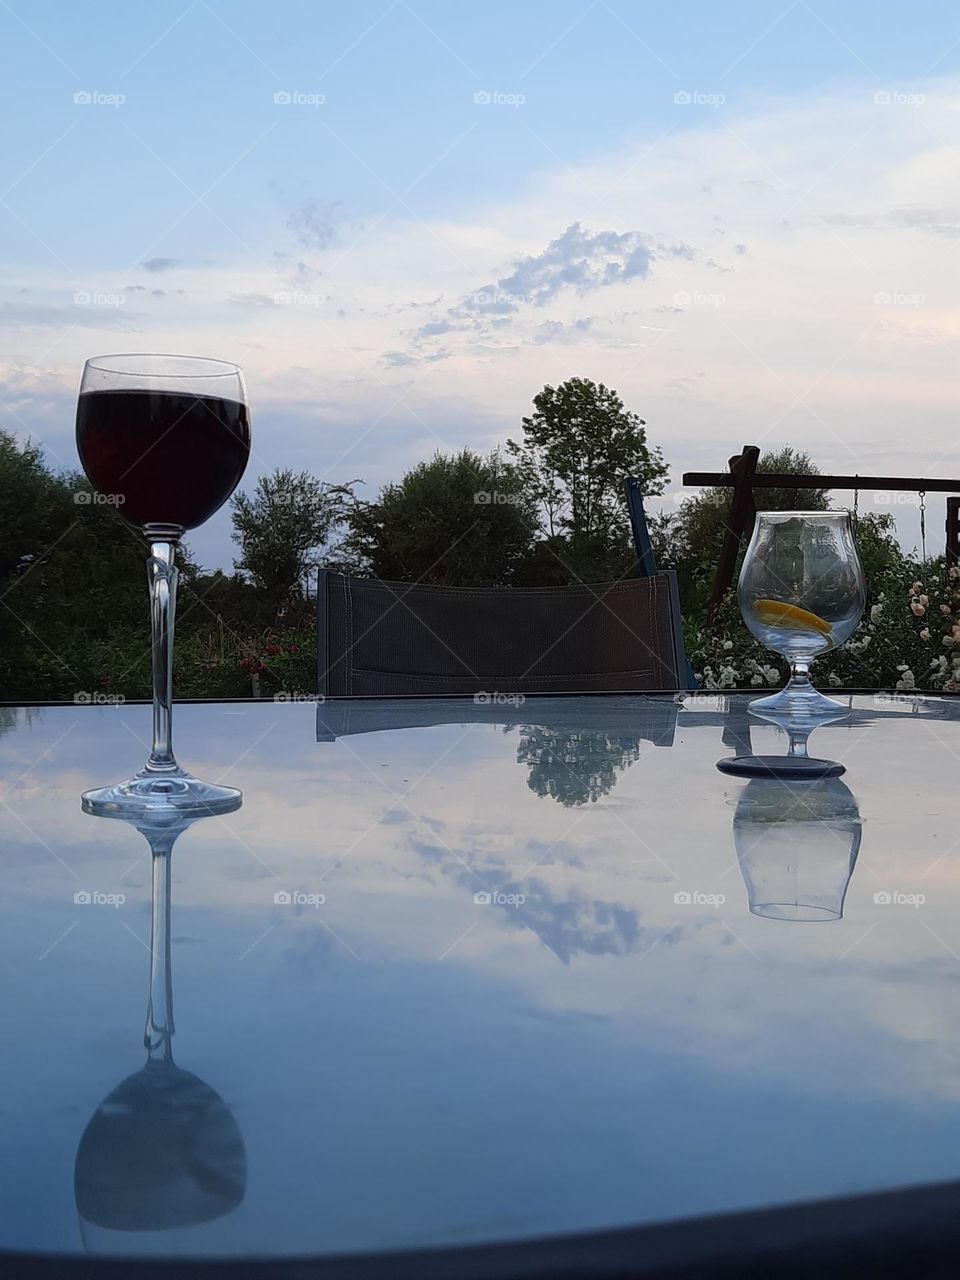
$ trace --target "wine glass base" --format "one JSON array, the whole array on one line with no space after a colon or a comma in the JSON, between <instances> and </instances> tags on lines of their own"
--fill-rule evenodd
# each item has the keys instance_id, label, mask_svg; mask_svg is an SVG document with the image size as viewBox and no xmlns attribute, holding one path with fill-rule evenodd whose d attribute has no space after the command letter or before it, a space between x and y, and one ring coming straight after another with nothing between
<instances>
[{"instance_id":1,"label":"wine glass base","mask_svg":"<svg viewBox=\"0 0 960 1280\"><path fill-rule=\"evenodd\" d=\"M802 755L768 756L749 756L727 757L716 762L717 769L724 773L741 777L759 777L804 780L841 776L845 771L845 766L837 762Z\"/></svg>"},{"instance_id":2,"label":"wine glass base","mask_svg":"<svg viewBox=\"0 0 960 1280\"><path fill-rule=\"evenodd\" d=\"M759 715L772 714L799 723L807 722L814 725L825 719L830 719L847 714L849 710L844 704L819 692L811 683L798 684L792 681L777 693L752 700L749 704L749 710Z\"/></svg>"},{"instance_id":3,"label":"wine glass base","mask_svg":"<svg viewBox=\"0 0 960 1280\"><path fill-rule=\"evenodd\" d=\"M166 815L187 817L228 813L240 807L243 795L238 789L207 783L180 770L169 773L149 773L143 771L123 783L82 793L82 808L86 812L103 816L158 818Z\"/></svg>"}]
</instances>

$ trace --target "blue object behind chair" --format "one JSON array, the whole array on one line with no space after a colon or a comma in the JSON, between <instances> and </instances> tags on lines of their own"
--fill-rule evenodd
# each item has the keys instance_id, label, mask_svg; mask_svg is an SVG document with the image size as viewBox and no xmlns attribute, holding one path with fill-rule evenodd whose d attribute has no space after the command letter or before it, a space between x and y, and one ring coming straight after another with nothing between
<instances>
[{"instance_id":1,"label":"blue object behind chair","mask_svg":"<svg viewBox=\"0 0 960 1280\"><path fill-rule=\"evenodd\" d=\"M635 477L627 477L624 481L624 488L638 564L641 578L654 577L658 571L647 524L643 501L643 492L641 482ZM692 690L698 688L697 682L690 664L685 655L681 636L680 643L680 652L684 654L682 661L685 672L685 687ZM678 621L681 616L678 598L676 613Z\"/></svg>"},{"instance_id":2,"label":"blue object behind chair","mask_svg":"<svg viewBox=\"0 0 960 1280\"><path fill-rule=\"evenodd\" d=\"M642 488L639 480L634 477L627 477L624 482L624 488L641 577L652 577L656 575L657 569L644 511Z\"/></svg>"}]
</instances>

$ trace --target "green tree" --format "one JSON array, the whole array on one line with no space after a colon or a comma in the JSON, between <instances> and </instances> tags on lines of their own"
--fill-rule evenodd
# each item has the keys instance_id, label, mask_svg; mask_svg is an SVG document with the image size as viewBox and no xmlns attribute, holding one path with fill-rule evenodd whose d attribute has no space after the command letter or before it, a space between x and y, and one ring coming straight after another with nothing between
<instances>
[{"instance_id":1,"label":"green tree","mask_svg":"<svg viewBox=\"0 0 960 1280\"><path fill-rule=\"evenodd\" d=\"M638 740L593 730L571 731L529 726L522 729L517 749L517 763L529 765L528 787L541 797L550 796L566 807L574 807L594 802L612 790L622 772L640 758Z\"/></svg>"},{"instance_id":2,"label":"green tree","mask_svg":"<svg viewBox=\"0 0 960 1280\"><path fill-rule=\"evenodd\" d=\"M715 486L685 500L677 512L654 515L649 521L651 537L658 566L677 570L684 606L696 608L710 588L732 503L732 488ZM828 489L755 488L754 497L757 510L825 510L830 506ZM761 455L757 467L758 473L781 473L816 476L820 470L805 452L786 446Z\"/></svg>"},{"instance_id":3,"label":"green tree","mask_svg":"<svg viewBox=\"0 0 960 1280\"><path fill-rule=\"evenodd\" d=\"M77 693L107 690L129 697L145 695L149 688L149 640L146 581L147 546L141 535L122 520L114 507L95 501L90 485L80 474L51 472L35 444L19 445L9 433L0 433L0 696L45 699L72 699ZM188 557L184 562L184 580L189 581L193 567Z\"/></svg>"},{"instance_id":4,"label":"green tree","mask_svg":"<svg viewBox=\"0 0 960 1280\"><path fill-rule=\"evenodd\" d=\"M451 585L503 585L512 581L519 566L530 553L538 522L535 498L524 488L524 474L494 451L487 458L466 449L449 457L437 452L431 461L418 464L397 483L385 486L375 502L358 502L351 511L344 547L357 565L381 579Z\"/></svg>"},{"instance_id":5,"label":"green tree","mask_svg":"<svg viewBox=\"0 0 960 1280\"><path fill-rule=\"evenodd\" d=\"M625 408L616 391L588 379L572 378L555 387L548 385L534 398L534 413L522 419L522 441L508 441L507 450L523 471L528 488L540 505L545 551L563 566L562 580L596 580L629 572L632 561L629 521L622 489L624 478L630 474L641 479L645 496L661 495L669 473L660 450L649 446L643 418Z\"/></svg>"},{"instance_id":6,"label":"green tree","mask_svg":"<svg viewBox=\"0 0 960 1280\"><path fill-rule=\"evenodd\" d=\"M259 479L253 497L241 491L230 500L234 540L240 545L241 555L234 565L259 591L275 618L286 615L303 604L309 578L323 560L326 551L346 519L355 500L354 481L340 485L327 484L306 473L277 468L272 474Z\"/></svg>"}]
</instances>

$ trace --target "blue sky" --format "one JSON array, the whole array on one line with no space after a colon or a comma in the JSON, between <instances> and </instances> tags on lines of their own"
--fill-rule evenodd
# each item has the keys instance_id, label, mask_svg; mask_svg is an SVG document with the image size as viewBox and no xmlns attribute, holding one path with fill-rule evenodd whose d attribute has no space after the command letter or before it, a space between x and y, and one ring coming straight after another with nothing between
<instances>
[{"instance_id":1,"label":"blue sky","mask_svg":"<svg viewBox=\"0 0 960 1280\"><path fill-rule=\"evenodd\" d=\"M958 322L951 241L960 231L960 193L955 152L960 20L949 4L758 4L659 6L617 3L434 4L170 3L141 8L2 0L0 29L5 56L0 214L0 424L43 441L55 463L73 466L72 403L83 356L107 350L183 349L235 359L246 367L255 414L256 450L247 481L276 466L304 466L335 481L362 476L369 492L439 447L488 447L512 433L540 385L575 373L608 381L646 418L673 467L672 496L684 466L717 465L749 437L762 445L805 444L825 469L957 473L953 394ZM224 513L192 542L207 563L230 563Z\"/></svg>"}]
</instances>

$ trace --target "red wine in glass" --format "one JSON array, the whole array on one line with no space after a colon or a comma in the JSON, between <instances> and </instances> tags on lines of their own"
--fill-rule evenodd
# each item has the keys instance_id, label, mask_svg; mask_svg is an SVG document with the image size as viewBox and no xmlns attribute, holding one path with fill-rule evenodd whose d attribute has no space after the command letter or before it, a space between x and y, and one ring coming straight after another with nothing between
<instances>
[{"instance_id":1,"label":"red wine in glass","mask_svg":"<svg viewBox=\"0 0 960 1280\"><path fill-rule=\"evenodd\" d=\"M84 365L77 410L77 449L86 474L98 492L114 503L126 521L142 530L151 547L147 563L152 631L153 679L153 745L145 767L128 781L84 793L83 806L88 812L133 817L225 813L237 807L241 793L234 788L202 782L183 770L174 759L171 740L173 635L177 574L174 551L184 531L201 525L231 496L245 469L250 453L250 427L244 378L237 365L195 357L127 354L92 358Z\"/></svg>"},{"instance_id":2,"label":"red wine in glass","mask_svg":"<svg viewBox=\"0 0 960 1280\"><path fill-rule=\"evenodd\" d=\"M158 390L128 390L120 388L82 392L77 403L77 447L85 472L99 493L113 497L121 516L139 527L151 524L175 525L190 530L204 523L233 493L246 467L250 449L250 430L246 404L237 400L189 392Z\"/></svg>"}]
</instances>

